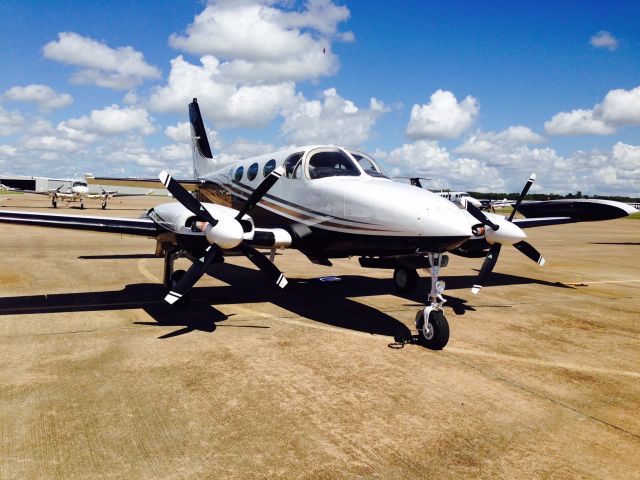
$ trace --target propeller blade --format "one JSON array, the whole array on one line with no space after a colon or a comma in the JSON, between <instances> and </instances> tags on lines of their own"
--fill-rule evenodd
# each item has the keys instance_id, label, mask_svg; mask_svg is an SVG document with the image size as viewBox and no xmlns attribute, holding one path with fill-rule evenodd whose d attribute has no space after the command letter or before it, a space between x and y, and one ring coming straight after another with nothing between
<instances>
[{"instance_id":1,"label":"propeller blade","mask_svg":"<svg viewBox=\"0 0 640 480\"><path fill-rule=\"evenodd\" d=\"M248 259L281 288L284 288L288 282L280 270L263 254L251 246L243 242L239 246L240 249Z\"/></svg>"},{"instance_id":2,"label":"propeller blade","mask_svg":"<svg viewBox=\"0 0 640 480\"><path fill-rule=\"evenodd\" d=\"M214 227L218 222L204 207L203 205L176 181L171 176L169 173L163 170L160 174L159 177L162 183L177 200L185 207L195 215L211 224Z\"/></svg>"},{"instance_id":3,"label":"propeller blade","mask_svg":"<svg viewBox=\"0 0 640 480\"><path fill-rule=\"evenodd\" d=\"M495 231L499 230L499 226L493 223L483 212L470 202L466 202L467 211L479 221L484 225L491 227Z\"/></svg>"},{"instance_id":4,"label":"propeller blade","mask_svg":"<svg viewBox=\"0 0 640 480\"><path fill-rule=\"evenodd\" d=\"M165 301L171 304L175 303L177 301L188 292L203 275L217 254L217 247L210 245L206 250L204 255L200 258L196 260L186 272L182 278L178 281L176 286L165 296Z\"/></svg>"},{"instance_id":5,"label":"propeller blade","mask_svg":"<svg viewBox=\"0 0 640 480\"><path fill-rule=\"evenodd\" d=\"M525 241L521 241L512 245L526 256L541 266L545 265L545 260L542 256L532 245Z\"/></svg>"},{"instance_id":6,"label":"propeller blade","mask_svg":"<svg viewBox=\"0 0 640 480\"><path fill-rule=\"evenodd\" d=\"M257 187L250 196L243 207L235 218L240 221L245 214L254 207L280 178L284 173L283 167L279 167L272 171Z\"/></svg>"},{"instance_id":7,"label":"propeller blade","mask_svg":"<svg viewBox=\"0 0 640 480\"><path fill-rule=\"evenodd\" d=\"M532 173L530 177L524 187L519 198L518 198L508 219L508 221L512 221L514 217L524 198L528 192L531 186L534 182L536 178L536 174Z\"/></svg>"},{"instance_id":8,"label":"propeller blade","mask_svg":"<svg viewBox=\"0 0 640 480\"><path fill-rule=\"evenodd\" d=\"M482 288L487 278L492 271L497 261L501 248L501 244L495 243L490 249L484 261L478 276L476 282L473 286L472 291L473 294L477 294Z\"/></svg>"}]
</instances>

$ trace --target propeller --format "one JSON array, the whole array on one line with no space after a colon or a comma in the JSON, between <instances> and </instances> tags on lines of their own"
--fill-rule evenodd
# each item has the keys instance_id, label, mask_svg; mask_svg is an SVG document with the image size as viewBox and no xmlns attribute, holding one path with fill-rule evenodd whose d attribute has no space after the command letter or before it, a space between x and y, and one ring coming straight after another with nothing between
<instances>
[{"instance_id":1,"label":"propeller","mask_svg":"<svg viewBox=\"0 0 640 480\"><path fill-rule=\"evenodd\" d=\"M524 187L509 217L499 225L490 220L486 215L471 203L467 202L467 211L485 227L484 237L491 246L472 289L472 293L477 294L482 288L486 280L496 264L501 248L503 244L511 244L519 251L532 260L541 266L544 265L545 261L541 254L530 244L523 239L527 237L522 230L516 225L512 221L516 213L524 198L528 192L536 177L535 173L530 176Z\"/></svg>"},{"instance_id":2,"label":"propeller","mask_svg":"<svg viewBox=\"0 0 640 480\"><path fill-rule=\"evenodd\" d=\"M209 245L202 256L194 262L184 275L178 281L174 288L166 295L165 300L172 305L188 292L202 276L221 250L237 248L255 265L281 288L287 286L287 280L279 269L263 254L242 240L244 234L240 221L244 215L254 207L283 174L284 170L280 167L271 172L252 193L244 206L234 218L228 217L214 218L208 210L192 195L165 171L161 172L159 178L172 195L186 208L200 219L207 223L204 229Z\"/></svg>"}]
</instances>

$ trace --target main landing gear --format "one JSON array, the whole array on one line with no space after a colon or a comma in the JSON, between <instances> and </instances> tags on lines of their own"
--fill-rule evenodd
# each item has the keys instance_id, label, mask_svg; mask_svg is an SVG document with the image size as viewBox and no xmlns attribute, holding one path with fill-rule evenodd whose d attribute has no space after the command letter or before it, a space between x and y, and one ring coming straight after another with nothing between
<instances>
[{"instance_id":1,"label":"main landing gear","mask_svg":"<svg viewBox=\"0 0 640 480\"><path fill-rule=\"evenodd\" d=\"M429 300L430 304L423 309L418 311L415 318L416 328L418 332L418 339L419 343L427 348L434 350L440 350L444 348L448 342L449 338L449 326L443 312L442 305L447 301L441 296L445 289L445 282L438 279L440 268L445 266L448 262L448 257L440 253L428 253L430 265L429 271L431 275L431 290L429 296Z\"/></svg>"},{"instance_id":2,"label":"main landing gear","mask_svg":"<svg viewBox=\"0 0 640 480\"><path fill-rule=\"evenodd\" d=\"M55 196L53 197L52 198L52 206L53 208L57 208L57 201Z\"/></svg>"},{"instance_id":3,"label":"main landing gear","mask_svg":"<svg viewBox=\"0 0 640 480\"><path fill-rule=\"evenodd\" d=\"M82 198L80 201L80 208L83 209L85 208L84 205Z\"/></svg>"},{"instance_id":4,"label":"main landing gear","mask_svg":"<svg viewBox=\"0 0 640 480\"><path fill-rule=\"evenodd\" d=\"M164 253L164 263L163 286L169 291L174 290L179 280L186 274L186 270L178 270L174 271L174 261L182 256L179 250L170 250L166 249ZM180 298L175 304L178 305L186 305L189 300L189 292Z\"/></svg>"}]
</instances>

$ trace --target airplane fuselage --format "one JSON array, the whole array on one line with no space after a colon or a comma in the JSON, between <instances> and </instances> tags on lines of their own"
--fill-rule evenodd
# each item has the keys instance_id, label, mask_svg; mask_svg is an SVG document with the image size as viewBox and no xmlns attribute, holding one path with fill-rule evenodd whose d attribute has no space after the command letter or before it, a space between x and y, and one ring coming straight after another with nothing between
<instances>
[{"instance_id":1,"label":"airplane fuselage","mask_svg":"<svg viewBox=\"0 0 640 480\"><path fill-rule=\"evenodd\" d=\"M361 255L381 256L411 254L418 252L440 252L450 250L461 244L471 236L471 224L466 213L444 198L428 191L389 180L370 157L354 150L331 146L313 146L298 148L244 160L205 175L206 183L201 186L200 193L203 200L237 209L242 207L251 193L275 167L283 166L286 172L250 214L257 228L283 228L291 233L293 240L292 246L310 254L328 258Z\"/></svg>"}]
</instances>

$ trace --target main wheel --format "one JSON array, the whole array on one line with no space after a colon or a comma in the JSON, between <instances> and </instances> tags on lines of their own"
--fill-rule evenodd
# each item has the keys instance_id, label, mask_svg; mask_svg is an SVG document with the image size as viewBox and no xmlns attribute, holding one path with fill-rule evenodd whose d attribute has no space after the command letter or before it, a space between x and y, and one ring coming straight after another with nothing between
<instances>
[{"instance_id":1,"label":"main wheel","mask_svg":"<svg viewBox=\"0 0 640 480\"><path fill-rule=\"evenodd\" d=\"M106 201L105 203L104 201L102 204L102 209L105 210L107 205Z\"/></svg>"},{"instance_id":2,"label":"main wheel","mask_svg":"<svg viewBox=\"0 0 640 480\"><path fill-rule=\"evenodd\" d=\"M170 286L169 290L175 291L178 283L181 279L187 272L184 270L175 270L171 276L170 282ZM185 293L178 301L173 304L175 305L185 305L188 303L190 296L190 292Z\"/></svg>"},{"instance_id":3,"label":"main wheel","mask_svg":"<svg viewBox=\"0 0 640 480\"><path fill-rule=\"evenodd\" d=\"M419 343L425 347L434 350L440 350L444 348L448 342L450 332L448 323L442 311L440 310L432 310L429 315L429 320L426 326L424 324L424 315L422 309L416 315L416 325L418 332Z\"/></svg>"},{"instance_id":4,"label":"main wheel","mask_svg":"<svg viewBox=\"0 0 640 480\"><path fill-rule=\"evenodd\" d=\"M52 206L53 208L57 208L57 202L54 200L52 200Z\"/></svg>"},{"instance_id":5,"label":"main wheel","mask_svg":"<svg viewBox=\"0 0 640 480\"><path fill-rule=\"evenodd\" d=\"M394 272L393 278L396 289L401 292L408 292L413 291L417 283L418 277L416 270L412 269L396 268Z\"/></svg>"},{"instance_id":6,"label":"main wheel","mask_svg":"<svg viewBox=\"0 0 640 480\"><path fill-rule=\"evenodd\" d=\"M85 208L83 203L81 203L80 206L81 209L84 209Z\"/></svg>"}]
</instances>

